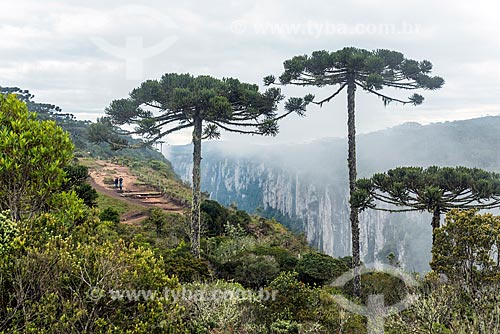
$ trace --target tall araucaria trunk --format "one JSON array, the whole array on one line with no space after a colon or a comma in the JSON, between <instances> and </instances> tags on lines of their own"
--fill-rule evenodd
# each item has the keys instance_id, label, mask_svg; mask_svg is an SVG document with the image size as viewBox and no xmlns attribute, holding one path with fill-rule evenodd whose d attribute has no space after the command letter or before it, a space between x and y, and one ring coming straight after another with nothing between
<instances>
[{"instance_id":1,"label":"tall araucaria trunk","mask_svg":"<svg viewBox=\"0 0 500 334\"><path fill-rule=\"evenodd\" d=\"M432 244L434 247L435 235L435 230L440 227L440 222L441 212L439 208L435 208L433 213L432 222L432 231L433 235Z\"/></svg>"},{"instance_id":2,"label":"tall araucaria trunk","mask_svg":"<svg viewBox=\"0 0 500 334\"><path fill-rule=\"evenodd\" d=\"M200 257L200 216L201 194L201 190L200 186L201 180L201 175L200 171L201 167L201 150L202 128L202 119L199 117L194 117L193 121L194 125L193 136L193 159L192 182L193 192L192 197L191 220L191 251L195 257Z\"/></svg>"},{"instance_id":3,"label":"tall araucaria trunk","mask_svg":"<svg viewBox=\"0 0 500 334\"><path fill-rule=\"evenodd\" d=\"M356 163L356 145L355 138L356 134L355 123L355 95L356 85L354 81L354 73L349 73L347 81L347 93L348 115L348 159L349 181L350 198L352 197L356 187L357 170ZM356 268L360 266L360 254L359 231L359 225L358 210L351 203L350 208L350 216L352 244L352 260L354 269L354 294L359 297L361 288L361 280L359 272Z\"/></svg>"}]
</instances>

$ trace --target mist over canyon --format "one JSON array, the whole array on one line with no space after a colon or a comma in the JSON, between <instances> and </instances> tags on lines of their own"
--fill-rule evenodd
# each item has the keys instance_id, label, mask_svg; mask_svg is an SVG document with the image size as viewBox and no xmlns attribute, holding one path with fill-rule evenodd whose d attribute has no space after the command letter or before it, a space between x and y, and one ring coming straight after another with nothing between
<instances>
[{"instance_id":1,"label":"mist over canyon","mask_svg":"<svg viewBox=\"0 0 500 334\"><path fill-rule=\"evenodd\" d=\"M299 144L252 145L250 136L246 145L223 142L203 142L202 155L202 190L209 193L210 197L226 205L234 203L241 209L275 218L288 227L298 232L304 232L309 244L335 257L350 255L351 247L347 176L347 140L343 138L327 138ZM433 124L423 126L417 123L407 123L393 128L357 136L358 177L365 177L399 166L428 166L432 165L477 167L492 171L500 171L500 115L468 120ZM362 261L366 263L385 262L388 254L393 253L406 270L427 271L429 266L432 235L429 214L425 212L395 213L368 210L360 215ZM184 180L190 182L192 165L192 145L169 147L168 157L178 175Z\"/></svg>"}]
</instances>

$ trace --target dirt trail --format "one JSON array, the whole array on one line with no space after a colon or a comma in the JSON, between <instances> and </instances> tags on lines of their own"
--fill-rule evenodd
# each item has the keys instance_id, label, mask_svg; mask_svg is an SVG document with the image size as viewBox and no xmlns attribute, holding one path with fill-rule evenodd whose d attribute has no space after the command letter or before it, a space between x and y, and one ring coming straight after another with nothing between
<instances>
[{"instance_id":1,"label":"dirt trail","mask_svg":"<svg viewBox=\"0 0 500 334\"><path fill-rule=\"evenodd\" d=\"M166 196L160 193L152 187L141 183L128 167L115 164L101 160L96 160L97 167L89 167L90 183L97 191L106 195L137 206L139 209L125 214L120 217L122 223L131 224L138 224L147 217L147 208L157 207L162 209L166 212L173 212L182 214L185 208L176 204ZM115 188L114 184L109 182L116 177L123 177L123 191L121 192Z\"/></svg>"}]
</instances>

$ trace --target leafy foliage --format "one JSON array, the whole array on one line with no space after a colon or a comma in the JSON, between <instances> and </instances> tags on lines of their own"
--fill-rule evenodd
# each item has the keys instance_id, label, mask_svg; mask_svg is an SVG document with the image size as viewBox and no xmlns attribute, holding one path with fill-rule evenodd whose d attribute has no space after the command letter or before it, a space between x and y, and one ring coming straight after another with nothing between
<instances>
[{"instance_id":1,"label":"leafy foliage","mask_svg":"<svg viewBox=\"0 0 500 334\"><path fill-rule=\"evenodd\" d=\"M206 229L206 235L210 237L213 236L222 235L225 230L225 225L228 223L235 226L239 226L248 231L248 227L251 221L251 217L245 211L227 208L215 201L211 200L206 200L202 202L201 207L203 222Z\"/></svg>"},{"instance_id":2,"label":"leafy foliage","mask_svg":"<svg viewBox=\"0 0 500 334\"><path fill-rule=\"evenodd\" d=\"M61 188L64 178L64 168L71 161L73 146L68 135L52 121L38 121L34 113L30 113L25 104L12 95L5 96L0 94L0 208L4 210L8 208L13 219L20 220L22 216L31 216L42 210L54 192Z\"/></svg>"},{"instance_id":3,"label":"leafy foliage","mask_svg":"<svg viewBox=\"0 0 500 334\"><path fill-rule=\"evenodd\" d=\"M268 284L279 274L280 270L279 266L274 257L267 255L255 255L251 253L248 253L238 258L236 263L233 276L235 280L243 285L243 286L256 289L264 287Z\"/></svg>"},{"instance_id":4,"label":"leafy foliage","mask_svg":"<svg viewBox=\"0 0 500 334\"><path fill-rule=\"evenodd\" d=\"M162 209L158 208L153 208L149 210L149 216L144 223L145 224L149 224L155 227L157 235L162 237L163 233L163 229L165 225L167 222L167 216L164 214Z\"/></svg>"},{"instance_id":5,"label":"leafy foliage","mask_svg":"<svg viewBox=\"0 0 500 334\"><path fill-rule=\"evenodd\" d=\"M349 270L350 266L347 262L340 259L335 259L325 254L314 252L303 254L295 269L299 274L299 279L302 281L311 285L322 285L330 283L345 272Z\"/></svg>"},{"instance_id":6,"label":"leafy foliage","mask_svg":"<svg viewBox=\"0 0 500 334\"><path fill-rule=\"evenodd\" d=\"M296 255L292 251L280 246L256 246L252 251L253 254L259 255L263 255L272 256L276 260L279 267L280 272L287 271L294 271L299 261Z\"/></svg>"},{"instance_id":7,"label":"leafy foliage","mask_svg":"<svg viewBox=\"0 0 500 334\"><path fill-rule=\"evenodd\" d=\"M119 214L117 210L111 207L106 207L99 215L99 217L101 221L107 221L115 223L119 223L120 222L120 218Z\"/></svg>"},{"instance_id":8,"label":"leafy foliage","mask_svg":"<svg viewBox=\"0 0 500 334\"><path fill-rule=\"evenodd\" d=\"M131 298L114 291L126 291L145 288L160 291L165 288L174 289L178 288L177 280L166 275L162 264L151 249L122 242L111 229L115 226L100 222L95 211L88 208L73 192L66 200L60 200L56 211L40 215L30 224L23 222L17 229L15 240L16 252L5 254L0 266L0 333L59 333L68 332L109 333L184 333L179 306L170 300ZM75 220L78 205L84 210L82 220L78 225L67 223Z\"/></svg>"},{"instance_id":9,"label":"leafy foliage","mask_svg":"<svg viewBox=\"0 0 500 334\"><path fill-rule=\"evenodd\" d=\"M402 333L426 333L445 334L458 333L462 334L471 333L475 334L486 333L498 333L500 329L500 308L498 304L498 286L481 286L477 291L471 291L463 288L460 284L452 283L446 283L432 272L422 283L422 287L414 304L407 310L388 319L385 326L386 332L391 334Z\"/></svg>"},{"instance_id":10,"label":"leafy foliage","mask_svg":"<svg viewBox=\"0 0 500 334\"><path fill-rule=\"evenodd\" d=\"M188 246L185 242L181 242L176 248L165 250L162 254L164 261L166 274L167 273L178 278L180 282L199 282L208 280L212 277L212 273L209 267L209 264L206 260L194 257L190 251Z\"/></svg>"},{"instance_id":11,"label":"leafy foliage","mask_svg":"<svg viewBox=\"0 0 500 334\"><path fill-rule=\"evenodd\" d=\"M453 210L446 215L446 225L436 230L436 241L433 250L433 259L431 266L433 270L446 275L448 279L474 290L493 282L500 282L500 265L498 261L498 251L500 247L500 217L489 214L480 215L475 210L463 211Z\"/></svg>"},{"instance_id":12,"label":"leafy foliage","mask_svg":"<svg viewBox=\"0 0 500 334\"><path fill-rule=\"evenodd\" d=\"M75 164L71 164L64 168L66 179L62 185L62 189L66 191L73 190L75 191L79 198L81 198L87 206L92 207L97 206L97 201L98 195L96 190L86 181L89 176L88 167L81 165Z\"/></svg>"},{"instance_id":13,"label":"leafy foliage","mask_svg":"<svg viewBox=\"0 0 500 334\"><path fill-rule=\"evenodd\" d=\"M4 211L5 212L0 212L0 256L2 256L13 248L12 243L14 239L19 233L19 229L16 223L10 219L10 216L8 212Z\"/></svg>"},{"instance_id":14,"label":"leafy foliage","mask_svg":"<svg viewBox=\"0 0 500 334\"><path fill-rule=\"evenodd\" d=\"M404 299L408 293L410 293L409 289L401 279L383 272L374 272L362 275L362 280L361 278L362 286L360 300L361 303L366 305L368 301L368 297L371 295L383 295L385 305L393 305ZM353 282L349 281L342 289L344 293L350 296L354 296L353 289Z\"/></svg>"},{"instance_id":15,"label":"leafy foliage","mask_svg":"<svg viewBox=\"0 0 500 334\"><path fill-rule=\"evenodd\" d=\"M186 294L202 294L206 296L220 296L220 298L198 298L192 301L185 301L181 304L186 307L186 314L189 316L188 321L191 333L252 333L256 334L265 332L265 326L259 322L255 309L259 307L258 303L253 300L255 295L253 292L245 290L242 286L236 283L231 283L223 281L215 281L211 283L193 283L185 286Z\"/></svg>"},{"instance_id":16,"label":"leafy foliage","mask_svg":"<svg viewBox=\"0 0 500 334\"><path fill-rule=\"evenodd\" d=\"M314 307L314 291L298 279L298 273L294 272L283 272L269 284L269 289L279 291L274 301L268 301L266 305L272 315L281 320L301 321L308 318L310 313Z\"/></svg>"}]
</instances>

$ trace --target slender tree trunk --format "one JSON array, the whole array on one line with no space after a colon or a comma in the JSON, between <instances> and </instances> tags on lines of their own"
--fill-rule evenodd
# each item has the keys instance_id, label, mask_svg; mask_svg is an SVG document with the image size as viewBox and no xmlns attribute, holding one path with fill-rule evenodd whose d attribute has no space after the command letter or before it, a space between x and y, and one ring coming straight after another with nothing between
<instances>
[{"instance_id":1,"label":"slender tree trunk","mask_svg":"<svg viewBox=\"0 0 500 334\"><path fill-rule=\"evenodd\" d=\"M356 163L356 143L355 138L356 134L355 123L355 94L356 86L354 80L354 74L350 73L348 78L347 93L348 115L348 159L349 181L350 198L352 197L356 187L357 170ZM354 292L355 296L360 297L361 285L361 278L357 269L360 263L359 223L358 211L351 203L350 208L351 238L352 236L352 259L354 270Z\"/></svg>"},{"instance_id":2,"label":"slender tree trunk","mask_svg":"<svg viewBox=\"0 0 500 334\"><path fill-rule=\"evenodd\" d=\"M435 208L437 209L434 209L432 220L432 226L433 239L432 241L434 246L435 236L435 229L439 228L440 226L440 222L441 212L439 208Z\"/></svg>"},{"instance_id":3,"label":"slender tree trunk","mask_svg":"<svg viewBox=\"0 0 500 334\"><path fill-rule=\"evenodd\" d=\"M435 240L435 230L440 227L440 222L441 212L439 208L435 208L433 212L432 223L432 250L434 250ZM434 262L434 252L432 252L432 262Z\"/></svg>"},{"instance_id":4,"label":"slender tree trunk","mask_svg":"<svg viewBox=\"0 0 500 334\"><path fill-rule=\"evenodd\" d=\"M200 216L201 194L201 190L200 186L201 180L201 175L200 171L201 167L201 148L202 126L202 119L198 117L194 117L193 144L194 147L193 152L193 159L192 182L193 191L192 198L191 225L191 249L194 256L199 258L200 254Z\"/></svg>"}]
</instances>

